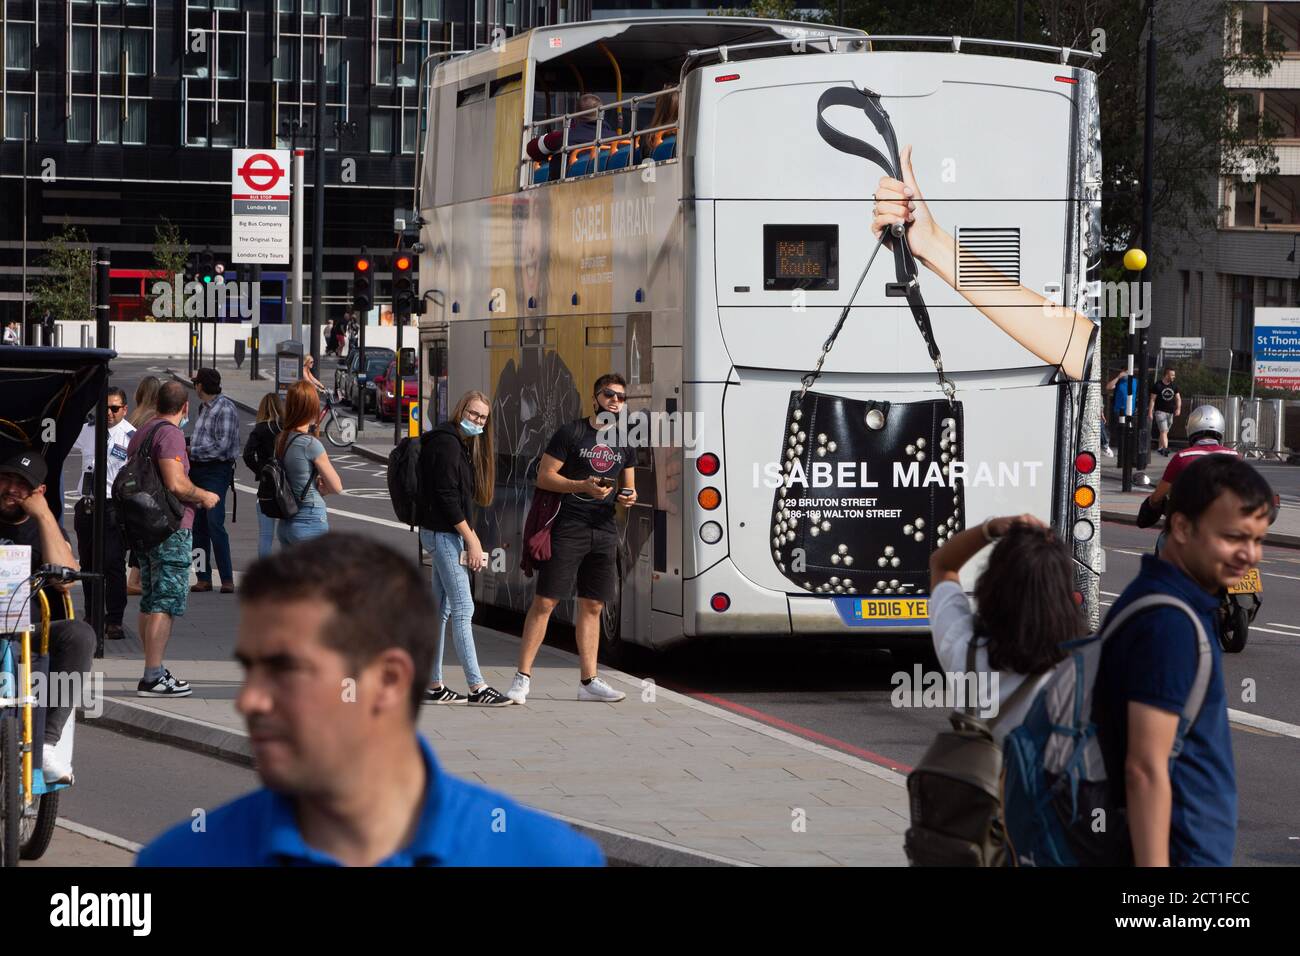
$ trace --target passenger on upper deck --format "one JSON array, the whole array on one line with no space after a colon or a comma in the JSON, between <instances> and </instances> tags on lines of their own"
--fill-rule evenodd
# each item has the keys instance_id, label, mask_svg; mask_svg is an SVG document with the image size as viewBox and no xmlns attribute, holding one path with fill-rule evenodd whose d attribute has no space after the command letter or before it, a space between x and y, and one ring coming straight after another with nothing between
<instances>
[{"instance_id":1,"label":"passenger on upper deck","mask_svg":"<svg viewBox=\"0 0 1300 956\"><path fill-rule=\"evenodd\" d=\"M559 178L560 168L560 156L564 144L563 129L556 129L528 141L527 154L534 160L539 161L550 158L550 179ZM574 147L593 143L596 138L596 113L575 118L569 125L568 143L572 162ZM578 102L578 112L598 109L603 105L600 97L593 93L585 93L580 96Z\"/></svg>"},{"instance_id":2,"label":"passenger on upper deck","mask_svg":"<svg viewBox=\"0 0 1300 956\"><path fill-rule=\"evenodd\" d=\"M663 85L663 91L672 90L671 94L662 92L656 97L654 113L648 128L652 130L661 126L675 126L678 120L678 105L679 95L672 82ZM641 157L650 157L658 145L667 137L676 135L676 129L670 129L644 134L640 139Z\"/></svg>"}]
</instances>

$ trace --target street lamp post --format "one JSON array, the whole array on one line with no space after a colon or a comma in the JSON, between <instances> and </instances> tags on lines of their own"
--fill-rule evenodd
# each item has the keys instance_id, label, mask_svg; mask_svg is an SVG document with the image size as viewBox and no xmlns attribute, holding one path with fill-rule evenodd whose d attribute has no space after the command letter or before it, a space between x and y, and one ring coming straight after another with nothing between
<instances>
[{"instance_id":1,"label":"street lamp post","mask_svg":"<svg viewBox=\"0 0 1300 956\"><path fill-rule=\"evenodd\" d=\"M1147 0L1146 88L1145 95L1142 228L1142 248L1150 256L1153 222L1154 134L1156 84L1155 0ZM1139 275L1139 288L1144 299L1143 306L1146 323L1138 329L1138 365L1139 369L1137 418L1139 447L1135 463L1139 472L1144 472L1150 457L1150 423L1148 419L1149 376L1147 367L1148 359L1148 327L1154 311L1148 295L1150 262L1148 257ZM1150 484L1145 474L1141 474L1141 484Z\"/></svg>"}]
</instances>

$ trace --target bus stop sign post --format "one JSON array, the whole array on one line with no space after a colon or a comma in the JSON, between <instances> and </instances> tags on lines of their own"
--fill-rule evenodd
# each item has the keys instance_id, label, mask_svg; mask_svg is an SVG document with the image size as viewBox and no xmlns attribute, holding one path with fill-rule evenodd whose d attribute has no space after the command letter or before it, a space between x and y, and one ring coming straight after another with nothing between
<instances>
[{"instance_id":1,"label":"bus stop sign post","mask_svg":"<svg viewBox=\"0 0 1300 956\"><path fill-rule=\"evenodd\" d=\"M108 381L107 373L102 375L95 417L95 454L94 485L95 505L92 526L92 550L93 570L102 574L105 563L105 554L107 490L108 433L106 408ZM96 346L101 349L108 348L110 336L110 251L106 246L96 249L96 285L97 289L96 314ZM91 621L96 633L96 656L102 657L105 634L105 579L101 577L85 583L90 587L88 598Z\"/></svg>"}]
</instances>

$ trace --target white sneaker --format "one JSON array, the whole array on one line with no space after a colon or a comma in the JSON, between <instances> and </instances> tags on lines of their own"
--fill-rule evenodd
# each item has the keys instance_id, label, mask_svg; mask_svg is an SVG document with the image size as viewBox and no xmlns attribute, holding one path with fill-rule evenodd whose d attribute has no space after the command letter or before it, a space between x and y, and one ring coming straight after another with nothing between
<instances>
[{"instance_id":1,"label":"white sneaker","mask_svg":"<svg viewBox=\"0 0 1300 956\"><path fill-rule=\"evenodd\" d=\"M46 785L65 782L71 783L73 779L72 767L57 744L52 745L47 743L42 748L42 771Z\"/></svg>"},{"instance_id":2,"label":"white sneaker","mask_svg":"<svg viewBox=\"0 0 1300 956\"><path fill-rule=\"evenodd\" d=\"M515 673L511 686L505 695L508 699L517 704L525 704L527 696L530 691L530 677L524 675L517 672Z\"/></svg>"},{"instance_id":3,"label":"white sneaker","mask_svg":"<svg viewBox=\"0 0 1300 956\"><path fill-rule=\"evenodd\" d=\"M620 702L626 697L624 693L613 688L605 682L602 678L596 677L586 684L580 683L577 697L579 701Z\"/></svg>"}]
</instances>

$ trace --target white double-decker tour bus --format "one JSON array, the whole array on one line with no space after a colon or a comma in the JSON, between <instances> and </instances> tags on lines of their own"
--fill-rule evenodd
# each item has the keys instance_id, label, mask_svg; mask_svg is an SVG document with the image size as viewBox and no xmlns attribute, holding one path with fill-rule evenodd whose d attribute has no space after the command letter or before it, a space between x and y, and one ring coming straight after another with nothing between
<instances>
[{"instance_id":1,"label":"white double-decker tour bus","mask_svg":"<svg viewBox=\"0 0 1300 956\"><path fill-rule=\"evenodd\" d=\"M927 636L928 555L955 531L994 515L1031 512L1049 521L1076 558L1077 596L1096 625L1099 575L1097 303L1088 286L1100 252L1100 151L1096 84L1085 51L961 38L881 37L821 26L740 18L660 19L579 23L535 29L496 46L442 61L433 69L420 177L422 340L426 425L471 387L490 394L498 465L495 502L474 520L485 549L503 549L505 569L476 576L477 601L524 611L533 586L519 571L523 529L541 454L557 426L590 413L593 380L612 370L628 381L627 440L636 446L637 504L619 512L621 597L601 622L607 651L634 644L660 649L697 635ZM913 220L873 231L876 197L887 202L895 178L913 188ZM972 561L963 583L971 587L983 564Z\"/></svg>"}]
</instances>

